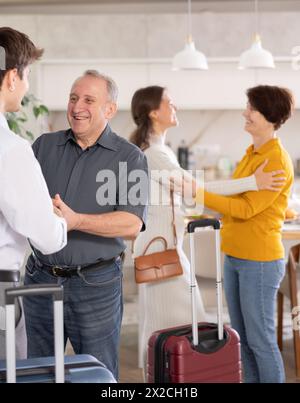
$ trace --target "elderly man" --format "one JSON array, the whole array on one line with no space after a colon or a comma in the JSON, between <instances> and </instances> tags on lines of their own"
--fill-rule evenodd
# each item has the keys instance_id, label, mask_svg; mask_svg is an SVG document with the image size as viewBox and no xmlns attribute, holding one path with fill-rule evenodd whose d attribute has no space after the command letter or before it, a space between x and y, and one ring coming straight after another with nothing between
<instances>
[{"instance_id":1,"label":"elderly man","mask_svg":"<svg viewBox=\"0 0 300 403\"><path fill-rule=\"evenodd\" d=\"M37 248L45 254L55 252L66 246L67 236L67 226L65 220L56 216L53 211L52 202L44 179L39 166L28 143L10 131L4 115L7 112L15 112L20 109L22 100L29 87L29 65L42 56L43 50L37 48L26 35L8 27L0 27L0 36L1 59L0 68L0 207L0 358L5 358L5 329L4 290L16 284L19 279L19 271L22 265L28 245L26 238ZM24 318L21 307L20 300L16 305L16 349L18 358L26 358L27 347Z\"/></svg>"},{"instance_id":2,"label":"elderly man","mask_svg":"<svg viewBox=\"0 0 300 403\"><path fill-rule=\"evenodd\" d=\"M88 71L73 84L70 94L67 115L71 129L42 135L33 145L34 152L41 165L54 205L62 212L72 230L69 234L68 245L61 251L46 257L36 248L28 261L25 280L25 284L48 283L64 284L64 299L65 340L69 339L76 353L91 354L106 364L118 379L118 351L122 312L122 284L121 257L125 248L123 238L135 238L144 227L148 185L147 165L145 156L139 149L114 133L107 123L116 113L117 88L113 80L95 71ZM25 300L25 309L28 340L28 353L30 357L53 355L52 307L51 301L46 298L42 301L34 298ZM132 178L141 176L140 192L134 192L136 185Z\"/></svg>"}]
</instances>

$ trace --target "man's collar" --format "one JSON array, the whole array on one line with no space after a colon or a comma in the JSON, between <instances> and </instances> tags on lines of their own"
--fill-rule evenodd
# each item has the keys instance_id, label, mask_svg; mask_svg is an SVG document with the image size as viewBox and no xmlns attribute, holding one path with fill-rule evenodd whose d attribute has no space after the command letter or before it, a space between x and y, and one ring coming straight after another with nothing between
<instances>
[{"instance_id":1,"label":"man's collar","mask_svg":"<svg viewBox=\"0 0 300 403\"><path fill-rule=\"evenodd\" d=\"M101 146L105 148L107 148L111 150L116 151L118 150L118 148L115 143L115 136L112 136L112 131L109 125L107 124L104 130L97 140L97 143Z\"/></svg>"},{"instance_id":2,"label":"man's collar","mask_svg":"<svg viewBox=\"0 0 300 403\"><path fill-rule=\"evenodd\" d=\"M7 121L4 114L0 112L0 126L8 130L9 130L8 122Z\"/></svg>"},{"instance_id":3,"label":"man's collar","mask_svg":"<svg viewBox=\"0 0 300 403\"><path fill-rule=\"evenodd\" d=\"M111 135L112 133L110 126L107 124L104 130L101 134L96 142L99 145L105 148L115 151L119 150L118 149L115 144L114 137ZM68 129L64 134L63 138L56 144L59 145L65 145L68 141L72 141L76 143L77 144L75 137L71 129Z\"/></svg>"},{"instance_id":4,"label":"man's collar","mask_svg":"<svg viewBox=\"0 0 300 403\"><path fill-rule=\"evenodd\" d=\"M65 145L68 141L72 141L76 143L73 133L71 129L69 129L65 131L62 138L58 141L57 145Z\"/></svg>"}]
</instances>

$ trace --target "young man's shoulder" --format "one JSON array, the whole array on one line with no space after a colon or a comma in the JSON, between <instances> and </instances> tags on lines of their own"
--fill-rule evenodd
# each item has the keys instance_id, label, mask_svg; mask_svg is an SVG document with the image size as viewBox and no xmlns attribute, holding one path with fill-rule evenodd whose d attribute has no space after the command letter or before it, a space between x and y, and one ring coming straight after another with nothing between
<instances>
[{"instance_id":1,"label":"young man's shoulder","mask_svg":"<svg viewBox=\"0 0 300 403\"><path fill-rule=\"evenodd\" d=\"M0 156L2 156L11 150L15 147L28 147L29 145L28 141L20 137L20 136L9 130L1 127L0 130L0 145L1 143L0 152Z\"/></svg>"}]
</instances>

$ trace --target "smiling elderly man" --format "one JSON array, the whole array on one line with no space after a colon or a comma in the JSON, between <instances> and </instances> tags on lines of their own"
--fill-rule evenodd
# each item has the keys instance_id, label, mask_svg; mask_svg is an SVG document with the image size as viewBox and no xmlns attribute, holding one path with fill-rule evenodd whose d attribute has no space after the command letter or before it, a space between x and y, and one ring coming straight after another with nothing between
<instances>
[{"instance_id":1,"label":"smiling elderly man","mask_svg":"<svg viewBox=\"0 0 300 403\"><path fill-rule=\"evenodd\" d=\"M118 349L123 306L122 301L122 261L121 256L125 248L123 238L135 238L145 227L145 207L147 203L148 181L146 157L139 149L114 133L107 124L116 112L117 89L113 80L95 71L87 71L84 75L76 80L71 89L67 114L71 129L42 135L33 145L34 152L41 165L54 204L62 213L73 230L69 232L69 243L61 252L46 256L35 248L27 263L25 284L50 283L58 283L64 286L64 304L65 340L69 339L76 353L91 354L103 362L118 379ZM32 357L53 355L52 305L49 299L26 298L25 309L28 339L28 356ZM138 186L128 179L132 173L141 173L140 198L134 196L131 201L127 196ZM98 197L102 194L98 179L104 171L109 183L103 181L102 187L108 186L110 196L114 192L114 197ZM119 166L126 167L126 176Z\"/></svg>"}]
</instances>

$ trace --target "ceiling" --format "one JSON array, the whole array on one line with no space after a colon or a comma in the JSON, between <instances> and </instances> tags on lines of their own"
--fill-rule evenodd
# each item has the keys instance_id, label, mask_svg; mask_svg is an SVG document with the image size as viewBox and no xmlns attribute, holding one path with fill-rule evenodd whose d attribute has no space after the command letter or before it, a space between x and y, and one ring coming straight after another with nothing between
<instances>
[{"instance_id":1,"label":"ceiling","mask_svg":"<svg viewBox=\"0 0 300 403\"><path fill-rule=\"evenodd\" d=\"M122 13L141 13L145 12L158 13L162 13L166 12L171 13L186 12L187 8L187 0L0 0L0 9L2 13L43 12L48 13L60 12L65 13L89 11L93 12ZM192 10L196 12L202 12L206 11L217 12L230 12L253 11L254 7L254 0L192 0ZM300 0L259 0L259 11L300 11Z\"/></svg>"}]
</instances>

